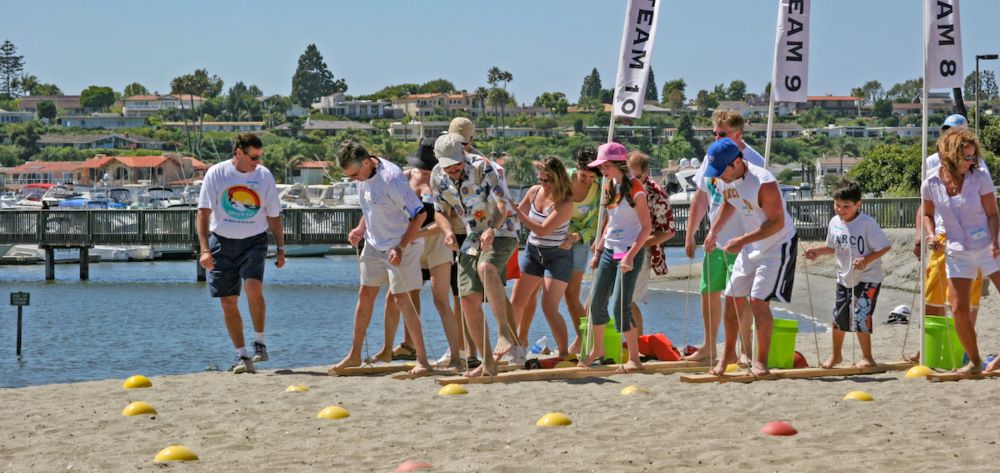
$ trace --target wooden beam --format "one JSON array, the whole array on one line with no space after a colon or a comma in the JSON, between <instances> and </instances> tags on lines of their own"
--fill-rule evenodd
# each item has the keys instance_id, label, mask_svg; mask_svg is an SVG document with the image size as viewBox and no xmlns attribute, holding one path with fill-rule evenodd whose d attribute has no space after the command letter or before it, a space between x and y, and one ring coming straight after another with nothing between
<instances>
[{"instance_id":1,"label":"wooden beam","mask_svg":"<svg viewBox=\"0 0 1000 473\"><path fill-rule=\"evenodd\" d=\"M975 380L1000 377L1000 372L993 371L995 372L986 372L974 374L953 372L935 373L931 374L926 377L928 381L935 382L951 381L970 380Z\"/></svg>"},{"instance_id":2,"label":"wooden beam","mask_svg":"<svg viewBox=\"0 0 1000 473\"><path fill-rule=\"evenodd\" d=\"M328 370L327 373L332 376L356 376L379 375L398 373L406 373L416 366L414 362L408 362L400 364L396 363L392 364L365 365L356 367L344 368L340 370ZM419 377L443 374L446 370L436 371L431 369L432 374L416 375L412 377ZM498 362L498 365L502 368L506 367L506 362ZM454 372L449 373L454 375Z\"/></svg>"},{"instance_id":3,"label":"wooden beam","mask_svg":"<svg viewBox=\"0 0 1000 473\"><path fill-rule=\"evenodd\" d=\"M433 370L418 374L411 374L407 372L403 372L392 375L392 379L403 380L414 379L432 376L461 376L462 370L446 369L443 370ZM524 370L523 365L498 365L498 369L501 373L520 370Z\"/></svg>"},{"instance_id":4,"label":"wooden beam","mask_svg":"<svg viewBox=\"0 0 1000 473\"><path fill-rule=\"evenodd\" d=\"M644 370L626 373L618 371L619 365L596 366L587 368L576 367L530 370L521 370L505 373L500 373L496 376L485 376L469 378L458 376L436 379L437 383L442 385L453 384L481 384L504 383L526 381L542 381L576 379L592 377L606 377L624 374L664 374L688 372L701 372L708 369L710 365L684 361L674 362L648 362L643 364Z\"/></svg>"},{"instance_id":5,"label":"wooden beam","mask_svg":"<svg viewBox=\"0 0 1000 473\"><path fill-rule=\"evenodd\" d=\"M815 367L796 369L772 369L768 375L755 376L742 369L731 373L727 373L721 376L711 374L687 375L679 377L683 383L706 383L717 382L721 383L732 382L749 383L755 381L808 378L836 376L847 376L882 373L889 371L905 370L913 366L913 362L899 361L881 364L875 367L867 368L845 367L828 369Z\"/></svg>"}]
</instances>

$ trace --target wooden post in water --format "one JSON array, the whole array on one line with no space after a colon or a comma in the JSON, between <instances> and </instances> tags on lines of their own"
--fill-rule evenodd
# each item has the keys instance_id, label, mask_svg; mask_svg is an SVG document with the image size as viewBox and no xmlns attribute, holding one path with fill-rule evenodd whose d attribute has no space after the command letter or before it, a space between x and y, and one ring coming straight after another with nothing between
<instances>
[{"instance_id":1,"label":"wooden post in water","mask_svg":"<svg viewBox=\"0 0 1000 473\"><path fill-rule=\"evenodd\" d=\"M55 262L54 249L51 247L48 246L44 247L45 257L45 280L55 280Z\"/></svg>"},{"instance_id":2,"label":"wooden post in water","mask_svg":"<svg viewBox=\"0 0 1000 473\"><path fill-rule=\"evenodd\" d=\"M80 279L85 281L89 279L89 248L85 247L81 247L79 250L80 262Z\"/></svg>"}]
</instances>

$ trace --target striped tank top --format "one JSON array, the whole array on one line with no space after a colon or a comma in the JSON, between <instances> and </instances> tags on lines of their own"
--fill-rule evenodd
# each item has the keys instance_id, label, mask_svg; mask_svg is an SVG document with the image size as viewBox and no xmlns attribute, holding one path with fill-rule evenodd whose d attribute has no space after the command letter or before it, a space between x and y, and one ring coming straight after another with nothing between
<instances>
[{"instance_id":1,"label":"striped tank top","mask_svg":"<svg viewBox=\"0 0 1000 473\"><path fill-rule=\"evenodd\" d=\"M535 232L531 232L526 243L539 247L554 247L558 246L564 242L567 236L570 222L568 221L546 236L538 236ZM551 207L544 213L539 211L534 204L534 199L532 199L529 217L531 220L539 224L543 224L546 219L553 211L555 207Z\"/></svg>"}]
</instances>

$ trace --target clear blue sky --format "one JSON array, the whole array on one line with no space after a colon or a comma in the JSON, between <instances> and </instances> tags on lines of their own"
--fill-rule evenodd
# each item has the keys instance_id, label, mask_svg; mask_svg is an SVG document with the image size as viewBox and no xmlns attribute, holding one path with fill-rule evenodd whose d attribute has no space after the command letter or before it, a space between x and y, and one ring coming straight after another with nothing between
<instances>
[{"instance_id":1,"label":"clear blue sky","mask_svg":"<svg viewBox=\"0 0 1000 473\"><path fill-rule=\"evenodd\" d=\"M606 88L613 85L626 0L578 0L290 1L178 0L169 2L6 0L0 38L12 40L27 60L26 71L59 86L65 93L76 94L89 85L108 85L117 90L134 81L166 94L171 78L203 67L224 79L227 88L236 81L259 85L266 94L288 94L297 59L309 43L316 43L335 76L346 79L351 94L370 93L390 84L448 78L460 89L472 90L485 83L487 69L495 65L513 73L512 91L520 102L530 102L543 91L562 91L575 102L584 76L597 66ZM776 0L664 0L652 62L658 84L681 76L688 82L687 95L736 78L747 82L749 91L761 92L771 73L776 17ZM917 0L813 0L809 95L842 94L870 79L878 79L885 87L921 75L921 2ZM963 0L961 14L966 75L974 69L974 54L1000 52L1000 0ZM984 69L1000 67L996 61L984 63Z\"/></svg>"}]
</instances>

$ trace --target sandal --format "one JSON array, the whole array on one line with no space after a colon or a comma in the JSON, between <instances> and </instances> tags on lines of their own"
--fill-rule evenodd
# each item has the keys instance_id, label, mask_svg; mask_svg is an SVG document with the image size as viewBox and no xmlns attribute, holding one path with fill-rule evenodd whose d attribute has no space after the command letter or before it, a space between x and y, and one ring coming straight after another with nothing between
<instances>
[{"instance_id":1,"label":"sandal","mask_svg":"<svg viewBox=\"0 0 1000 473\"><path fill-rule=\"evenodd\" d=\"M414 349L404 344L401 344L395 348L392 353L392 360L402 360L411 361L416 360L416 353Z\"/></svg>"}]
</instances>

